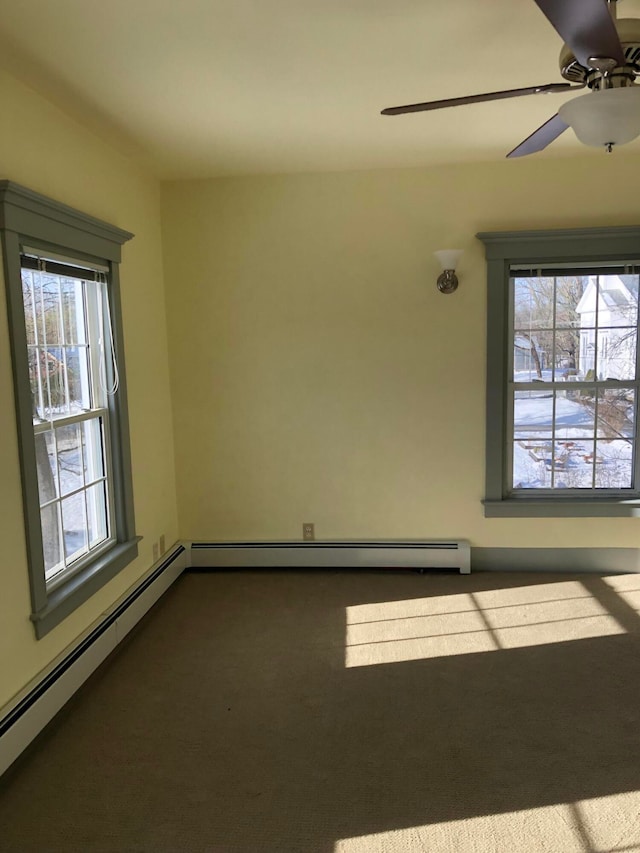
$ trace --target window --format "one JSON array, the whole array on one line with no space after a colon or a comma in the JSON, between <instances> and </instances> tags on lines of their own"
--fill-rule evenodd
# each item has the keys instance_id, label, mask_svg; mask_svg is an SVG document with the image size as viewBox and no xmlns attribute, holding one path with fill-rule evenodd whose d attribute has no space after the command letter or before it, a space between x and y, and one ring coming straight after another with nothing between
<instances>
[{"instance_id":1,"label":"window","mask_svg":"<svg viewBox=\"0 0 640 853\"><path fill-rule=\"evenodd\" d=\"M117 392L117 365L105 348L105 342L111 339L108 307L106 270L82 269L79 262L61 264L32 250L21 258L22 287L33 416L33 424L43 548L45 581L48 589L78 570L101 550L113 542L113 490L109 456L110 440L108 396Z\"/></svg>"},{"instance_id":2,"label":"window","mask_svg":"<svg viewBox=\"0 0 640 853\"><path fill-rule=\"evenodd\" d=\"M0 183L0 208L5 279L8 300L32 603L31 619L40 638L125 566L138 554L134 526L119 299L118 268L121 246L131 235L6 181Z\"/></svg>"},{"instance_id":3,"label":"window","mask_svg":"<svg viewBox=\"0 0 640 853\"><path fill-rule=\"evenodd\" d=\"M640 277L640 228L569 231L478 234L485 244L488 267L487 452L485 516L640 515L640 455L638 451L637 401L640 376L638 365L638 297Z\"/></svg>"}]
</instances>

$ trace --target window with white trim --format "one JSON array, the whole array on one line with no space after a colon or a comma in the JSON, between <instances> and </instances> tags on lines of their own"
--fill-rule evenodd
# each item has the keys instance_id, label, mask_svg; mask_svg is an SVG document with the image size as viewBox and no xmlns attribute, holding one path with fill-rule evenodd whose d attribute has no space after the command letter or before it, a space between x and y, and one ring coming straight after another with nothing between
<instances>
[{"instance_id":1,"label":"window with white trim","mask_svg":"<svg viewBox=\"0 0 640 853\"><path fill-rule=\"evenodd\" d=\"M38 638L46 634L137 556L135 527L119 287L120 246L134 235L8 181L0 181L0 229L12 353L31 602L31 618Z\"/></svg>"},{"instance_id":2,"label":"window with white trim","mask_svg":"<svg viewBox=\"0 0 640 853\"><path fill-rule=\"evenodd\" d=\"M478 234L485 244L488 264L487 459L485 514L489 516L564 515L637 515L640 511L640 469L637 408L639 378L638 295L640 276L640 228L572 231Z\"/></svg>"}]
</instances>

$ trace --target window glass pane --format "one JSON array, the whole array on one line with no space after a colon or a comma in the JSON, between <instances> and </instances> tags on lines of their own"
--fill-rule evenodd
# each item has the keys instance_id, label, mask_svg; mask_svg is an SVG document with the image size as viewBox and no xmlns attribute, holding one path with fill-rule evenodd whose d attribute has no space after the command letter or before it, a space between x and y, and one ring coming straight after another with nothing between
<instances>
[{"instance_id":1,"label":"window glass pane","mask_svg":"<svg viewBox=\"0 0 640 853\"><path fill-rule=\"evenodd\" d=\"M513 443L513 489L528 489L551 488L550 450L551 443L540 440L533 440L523 439Z\"/></svg>"},{"instance_id":2,"label":"window glass pane","mask_svg":"<svg viewBox=\"0 0 640 853\"><path fill-rule=\"evenodd\" d=\"M64 567L61 550L59 512L60 514L60 507L59 503L53 503L46 506L41 509L41 524L43 544L45 577L48 581L52 577Z\"/></svg>"},{"instance_id":3,"label":"window glass pane","mask_svg":"<svg viewBox=\"0 0 640 853\"><path fill-rule=\"evenodd\" d=\"M61 278L60 282L62 303L65 344L83 344L87 342L82 281L75 279L69 279Z\"/></svg>"},{"instance_id":4,"label":"window glass pane","mask_svg":"<svg viewBox=\"0 0 640 853\"><path fill-rule=\"evenodd\" d=\"M40 505L46 504L59 496L55 442L52 430L47 432L35 434L35 449Z\"/></svg>"},{"instance_id":5,"label":"window glass pane","mask_svg":"<svg viewBox=\"0 0 640 853\"><path fill-rule=\"evenodd\" d=\"M567 275L569 276L556 276L555 281L555 324L556 328L575 329L581 326L581 304L583 300L583 296L589 280L588 276Z\"/></svg>"},{"instance_id":6,"label":"window glass pane","mask_svg":"<svg viewBox=\"0 0 640 853\"><path fill-rule=\"evenodd\" d=\"M574 389L570 385L565 389L555 391L555 438L562 440L572 440L588 436L593 437L595 430L595 388L588 388Z\"/></svg>"},{"instance_id":7,"label":"window glass pane","mask_svg":"<svg viewBox=\"0 0 640 853\"><path fill-rule=\"evenodd\" d=\"M64 551L67 564L81 556L88 551L86 513L84 492L80 492L61 501L64 542Z\"/></svg>"},{"instance_id":8,"label":"window glass pane","mask_svg":"<svg viewBox=\"0 0 640 853\"><path fill-rule=\"evenodd\" d=\"M40 422L46 419L47 408L45 405L45 399L44 395L45 391L42 386L42 372L40 369L39 360L40 352L38 348L34 346L29 346L28 351L28 359L29 377L31 394L33 418L34 423Z\"/></svg>"},{"instance_id":9,"label":"window glass pane","mask_svg":"<svg viewBox=\"0 0 640 853\"><path fill-rule=\"evenodd\" d=\"M527 330L545 328L549 329L553 327L554 287L554 277L515 277L513 281L514 291L514 330Z\"/></svg>"},{"instance_id":10,"label":"window glass pane","mask_svg":"<svg viewBox=\"0 0 640 853\"><path fill-rule=\"evenodd\" d=\"M40 343L47 346L58 345L62 343L62 318L60 308L60 296L57 276L52 276L45 273L36 273L36 283L39 278L40 301L41 339Z\"/></svg>"},{"instance_id":11,"label":"window glass pane","mask_svg":"<svg viewBox=\"0 0 640 853\"><path fill-rule=\"evenodd\" d=\"M540 391L516 391L514 399L514 430L516 438L550 439L553 416L553 392L541 389Z\"/></svg>"},{"instance_id":12,"label":"window glass pane","mask_svg":"<svg viewBox=\"0 0 640 853\"><path fill-rule=\"evenodd\" d=\"M52 418L65 417L68 413L68 394L62 348L57 346L50 346L41 349L41 370L44 374L43 381L47 383L49 398L49 407L47 411L47 417Z\"/></svg>"},{"instance_id":13,"label":"window glass pane","mask_svg":"<svg viewBox=\"0 0 640 853\"><path fill-rule=\"evenodd\" d=\"M83 422L82 426L83 434L83 452L85 479L86 483L91 483L105 476L103 433L102 418L94 418L90 420Z\"/></svg>"},{"instance_id":14,"label":"window glass pane","mask_svg":"<svg viewBox=\"0 0 640 853\"><path fill-rule=\"evenodd\" d=\"M515 277L513 281L513 318L514 336L513 359L514 381L548 381L553 379L553 317L554 279L539 277Z\"/></svg>"},{"instance_id":15,"label":"window glass pane","mask_svg":"<svg viewBox=\"0 0 640 853\"><path fill-rule=\"evenodd\" d=\"M56 429L56 437L60 486L61 494L65 495L84 486L82 463L81 429L79 424L69 424Z\"/></svg>"},{"instance_id":16,"label":"window glass pane","mask_svg":"<svg viewBox=\"0 0 640 853\"><path fill-rule=\"evenodd\" d=\"M579 361L580 331L574 328L557 328L553 338L554 381L571 381L580 378L578 367Z\"/></svg>"},{"instance_id":17,"label":"window glass pane","mask_svg":"<svg viewBox=\"0 0 640 853\"><path fill-rule=\"evenodd\" d=\"M106 489L104 482L90 487L86 491L86 504L88 524L88 529L89 547L94 548L108 537L108 517Z\"/></svg>"},{"instance_id":18,"label":"window glass pane","mask_svg":"<svg viewBox=\"0 0 640 853\"><path fill-rule=\"evenodd\" d=\"M596 378L595 372L596 364L596 351L597 333L595 328L588 326L580 328L578 351L578 379L582 380L591 381Z\"/></svg>"},{"instance_id":19,"label":"window glass pane","mask_svg":"<svg viewBox=\"0 0 640 853\"><path fill-rule=\"evenodd\" d=\"M594 438L576 441L558 441L554 442L553 475L553 489L591 489L593 485L593 464Z\"/></svg>"},{"instance_id":20,"label":"window glass pane","mask_svg":"<svg viewBox=\"0 0 640 853\"><path fill-rule=\"evenodd\" d=\"M28 349L28 361L34 421L40 421L45 419L45 410L48 406L48 396L45 396L46 387L43 391L43 383L46 383L46 374L44 370L44 363L36 346L38 342L38 325L40 314L39 288L36 292L34 284L32 271L22 269L22 290L25 319L25 326Z\"/></svg>"},{"instance_id":21,"label":"window glass pane","mask_svg":"<svg viewBox=\"0 0 640 853\"><path fill-rule=\"evenodd\" d=\"M633 388L610 388L600 390L598 396L598 439L596 447L596 487L601 488L621 489L630 488L633 483L633 453L635 433L635 393Z\"/></svg>"},{"instance_id":22,"label":"window glass pane","mask_svg":"<svg viewBox=\"0 0 640 853\"><path fill-rule=\"evenodd\" d=\"M44 345L44 333L45 329L44 318L44 303L42 293L41 281L39 272L27 272L23 270L23 275L27 275L30 282L32 293L34 317L34 328L35 342L41 345Z\"/></svg>"},{"instance_id":23,"label":"window glass pane","mask_svg":"<svg viewBox=\"0 0 640 853\"><path fill-rule=\"evenodd\" d=\"M547 391L516 391L514 401L514 433L513 460L513 487L517 489L522 488L550 488L551 479L547 469L547 464L550 454L552 435L553 409L553 394Z\"/></svg>"},{"instance_id":24,"label":"window glass pane","mask_svg":"<svg viewBox=\"0 0 640 853\"><path fill-rule=\"evenodd\" d=\"M614 439L633 439L635 432L635 393L633 388L608 388L599 390L598 401L598 435L603 438Z\"/></svg>"},{"instance_id":25,"label":"window glass pane","mask_svg":"<svg viewBox=\"0 0 640 853\"><path fill-rule=\"evenodd\" d=\"M33 288L32 273L26 270L22 270L22 288L27 342L30 346L36 343L36 311L35 298Z\"/></svg>"},{"instance_id":26,"label":"window glass pane","mask_svg":"<svg viewBox=\"0 0 640 853\"><path fill-rule=\"evenodd\" d=\"M599 312L598 295L598 276L587 276L582 298L576 309L578 316L579 339L578 350L578 366L580 377L589 380L595 378L595 366L597 337L595 329Z\"/></svg>"},{"instance_id":27,"label":"window glass pane","mask_svg":"<svg viewBox=\"0 0 640 853\"><path fill-rule=\"evenodd\" d=\"M598 329L598 378L603 380L612 379L635 379L636 373L637 327L632 327L617 326Z\"/></svg>"},{"instance_id":28,"label":"window glass pane","mask_svg":"<svg viewBox=\"0 0 640 853\"><path fill-rule=\"evenodd\" d=\"M69 387L70 413L76 414L91 408L91 401L88 347L68 346L65 350L67 372Z\"/></svg>"},{"instance_id":29,"label":"window glass pane","mask_svg":"<svg viewBox=\"0 0 640 853\"><path fill-rule=\"evenodd\" d=\"M598 309L598 326L633 326L637 325L638 309L638 275L600 275L598 279L598 290L599 294Z\"/></svg>"},{"instance_id":30,"label":"window glass pane","mask_svg":"<svg viewBox=\"0 0 640 853\"><path fill-rule=\"evenodd\" d=\"M581 324L579 312L588 278L584 276L569 275L555 277L555 331L553 345L554 373L554 379L558 381L569 380L578 376L579 364L579 329Z\"/></svg>"},{"instance_id":31,"label":"window glass pane","mask_svg":"<svg viewBox=\"0 0 640 853\"><path fill-rule=\"evenodd\" d=\"M633 478L632 470L633 464L633 442L619 439L598 439L596 444L595 473L596 488L617 489L626 489L631 487Z\"/></svg>"},{"instance_id":32,"label":"window glass pane","mask_svg":"<svg viewBox=\"0 0 640 853\"><path fill-rule=\"evenodd\" d=\"M517 330L514 335L513 359L514 381L523 382L553 381L553 331Z\"/></svg>"}]
</instances>

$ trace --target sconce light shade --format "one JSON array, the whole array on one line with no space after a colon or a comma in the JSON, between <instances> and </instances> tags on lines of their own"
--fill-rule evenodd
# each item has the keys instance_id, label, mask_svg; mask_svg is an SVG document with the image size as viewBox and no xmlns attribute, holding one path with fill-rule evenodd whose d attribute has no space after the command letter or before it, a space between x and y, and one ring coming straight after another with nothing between
<instances>
[{"instance_id":1,"label":"sconce light shade","mask_svg":"<svg viewBox=\"0 0 640 853\"><path fill-rule=\"evenodd\" d=\"M599 90L572 99L562 105L557 113L574 131L580 142L589 146L604 147L628 143L640 135L640 86L632 86Z\"/></svg>"},{"instance_id":2,"label":"sconce light shade","mask_svg":"<svg viewBox=\"0 0 640 853\"><path fill-rule=\"evenodd\" d=\"M442 270L455 270L460 259L463 253L463 250L455 249L446 249L442 250L439 250L434 253L441 266Z\"/></svg>"},{"instance_id":3,"label":"sconce light shade","mask_svg":"<svg viewBox=\"0 0 640 853\"><path fill-rule=\"evenodd\" d=\"M439 276L437 280L437 286L440 292L448 294L454 292L458 286L458 279L455 272L458 263L463 253L463 250L455 249L447 249L443 250L439 250L434 253L440 264L443 271Z\"/></svg>"}]
</instances>

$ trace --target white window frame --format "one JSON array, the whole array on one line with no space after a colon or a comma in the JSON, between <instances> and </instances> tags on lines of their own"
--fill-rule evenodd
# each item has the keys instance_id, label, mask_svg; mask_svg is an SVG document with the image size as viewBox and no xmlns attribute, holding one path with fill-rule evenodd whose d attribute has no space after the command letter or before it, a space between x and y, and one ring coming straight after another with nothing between
<instances>
[{"instance_id":1,"label":"white window frame","mask_svg":"<svg viewBox=\"0 0 640 853\"><path fill-rule=\"evenodd\" d=\"M512 416L509 397L513 352L513 332L510 326L510 280L512 268L526 266L530 268L596 266L603 264L640 264L640 227L629 227L517 232L483 232L476 236L484 243L487 262L487 386L486 409L486 465L484 509L485 517L640 516L640 453L635 453L634 488L619 493L600 491L581 494L577 490L537 493L530 489L524 494L514 493L510 479L511 466L508 459L512 426ZM637 446L640 428L636 411L635 440Z\"/></svg>"},{"instance_id":2,"label":"white window frame","mask_svg":"<svg viewBox=\"0 0 640 853\"><path fill-rule=\"evenodd\" d=\"M138 554L135 524L127 408L127 396L119 286L119 267L122 246L133 235L9 181L0 181L0 229L7 300L22 481L26 542L31 595L31 617L37 638L44 636L134 559ZM112 346L118 374L117 390L104 398L98 408L108 424L105 434L105 465L109 465L112 484L110 507L110 533L107 541L49 581L45 576L32 402L22 284L21 256L34 251L48 259L76 260L86 266L106 270L106 284L103 305L111 318ZM105 358L108 386L113 372L110 358ZM67 418L68 423L86 420L84 413ZM89 416L98 417L95 410Z\"/></svg>"}]
</instances>

